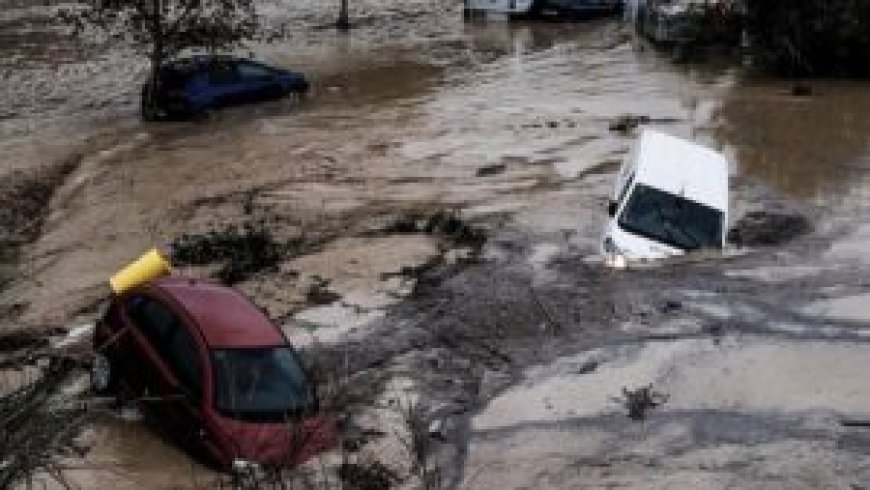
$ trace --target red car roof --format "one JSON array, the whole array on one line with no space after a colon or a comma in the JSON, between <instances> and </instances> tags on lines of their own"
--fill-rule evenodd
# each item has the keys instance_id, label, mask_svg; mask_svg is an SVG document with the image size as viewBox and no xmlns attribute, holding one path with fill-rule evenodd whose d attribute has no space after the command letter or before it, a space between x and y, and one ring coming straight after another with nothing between
<instances>
[{"instance_id":1,"label":"red car roof","mask_svg":"<svg viewBox=\"0 0 870 490\"><path fill-rule=\"evenodd\" d=\"M242 347L260 347L280 345L286 345L287 341L276 327L256 306L234 289L200 280L185 278L170 277L158 280L150 284L175 300L186 312L191 319L196 323L206 342L210 347L219 348Z\"/></svg>"}]
</instances>

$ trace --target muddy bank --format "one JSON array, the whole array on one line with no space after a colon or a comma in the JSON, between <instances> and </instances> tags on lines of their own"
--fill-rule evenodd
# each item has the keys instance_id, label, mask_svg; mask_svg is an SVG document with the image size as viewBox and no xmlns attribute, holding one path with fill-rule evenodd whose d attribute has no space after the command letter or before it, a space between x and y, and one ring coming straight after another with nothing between
<instances>
[{"instance_id":1,"label":"muddy bank","mask_svg":"<svg viewBox=\"0 0 870 490\"><path fill-rule=\"evenodd\" d=\"M82 157L75 155L64 161L50 167L38 168L26 171L20 170L7 173L0 182L0 248L9 249L33 241L40 235L45 216L51 199L56 189L70 173L75 171Z\"/></svg>"},{"instance_id":2,"label":"muddy bank","mask_svg":"<svg viewBox=\"0 0 870 490\"><path fill-rule=\"evenodd\" d=\"M80 458L88 451L78 438L82 429L87 423L88 412L80 386L82 382L81 360L71 352L53 350L48 335L20 330L0 334L0 431L3 435L0 448L4 463L0 467L0 484L5 488L17 488L31 485L35 482L64 486L65 478L60 466L65 458Z\"/></svg>"},{"instance_id":3,"label":"muddy bank","mask_svg":"<svg viewBox=\"0 0 870 490\"><path fill-rule=\"evenodd\" d=\"M50 210L50 202L57 188L61 186L66 177L76 169L80 162L79 155L73 155L65 160L49 166L23 170L7 171L0 181L0 240L0 292L20 279L19 256L26 251L26 247L37 239L41 234L45 220ZM0 302L0 329L10 329L11 322L24 307L21 303L10 303Z\"/></svg>"}]
</instances>

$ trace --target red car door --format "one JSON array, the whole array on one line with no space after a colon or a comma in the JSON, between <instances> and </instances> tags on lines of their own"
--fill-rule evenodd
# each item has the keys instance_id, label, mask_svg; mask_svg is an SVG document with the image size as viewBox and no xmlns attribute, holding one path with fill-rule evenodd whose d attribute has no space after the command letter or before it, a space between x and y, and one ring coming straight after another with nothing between
<instances>
[{"instance_id":1,"label":"red car door","mask_svg":"<svg viewBox=\"0 0 870 490\"><path fill-rule=\"evenodd\" d=\"M153 408L151 402L169 394L174 389L170 375L158 352L160 345L164 343L165 335L173 326L175 316L168 308L149 296L138 294L126 298L120 313L123 322L129 325L129 333L119 339L119 358L123 365L122 380L130 389L134 398L147 409Z\"/></svg>"},{"instance_id":2,"label":"red car door","mask_svg":"<svg viewBox=\"0 0 870 490\"><path fill-rule=\"evenodd\" d=\"M196 446L200 425L199 418L202 400L203 373L202 350L196 334L182 316L175 313L169 303L150 296L141 295L130 298L126 309L133 328L131 338L134 344L127 366L132 365L132 378L138 379L138 385L145 388L140 395L140 405L166 433L186 446Z\"/></svg>"}]
</instances>

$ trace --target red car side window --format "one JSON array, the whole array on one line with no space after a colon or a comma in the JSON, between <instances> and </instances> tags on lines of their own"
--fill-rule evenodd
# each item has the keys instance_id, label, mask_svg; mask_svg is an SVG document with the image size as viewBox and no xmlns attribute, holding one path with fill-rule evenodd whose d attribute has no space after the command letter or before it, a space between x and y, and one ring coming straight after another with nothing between
<instances>
[{"instance_id":1,"label":"red car side window","mask_svg":"<svg viewBox=\"0 0 870 490\"><path fill-rule=\"evenodd\" d=\"M175 316L170 310L159 303L147 297L141 296L132 296L127 303L127 312L134 325L149 341L154 349L161 353L169 333L173 328L177 320Z\"/></svg>"},{"instance_id":2,"label":"red car side window","mask_svg":"<svg viewBox=\"0 0 870 490\"><path fill-rule=\"evenodd\" d=\"M179 382L192 394L198 399L202 397L202 369L197 345L187 326L179 323L177 328L173 330L168 340L167 353L168 361Z\"/></svg>"},{"instance_id":3,"label":"red car side window","mask_svg":"<svg viewBox=\"0 0 870 490\"><path fill-rule=\"evenodd\" d=\"M169 367L178 382L191 394L198 398L202 395L202 369L198 347L187 325L174 313L166 306L154 299L143 296L134 296L129 299L127 303L128 314L134 324L148 340L151 345Z\"/></svg>"}]
</instances>

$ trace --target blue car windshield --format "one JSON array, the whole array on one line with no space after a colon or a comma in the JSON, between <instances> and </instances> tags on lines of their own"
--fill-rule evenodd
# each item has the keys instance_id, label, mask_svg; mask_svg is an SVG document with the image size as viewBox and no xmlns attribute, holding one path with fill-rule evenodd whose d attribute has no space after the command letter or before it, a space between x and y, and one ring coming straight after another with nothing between
<instances>
[{"instance_id":1,"label":"blue car windshield","mask_svg":"<svg viewBox=\"0 0 870 490\"><path fill-rule=\"evenodd\" d=\"M288 347L218 349L213 351L215 378L215 403L217 410L226 416L241 419L280 419L299 415L310 410L314 404L314 393L313 388L294 351Z\"/></svg>"},{"instance_id":2,"label":"blue car windshield","mask_svg":"<svg viewBox=\"0 0 870 490\"><path fill-rule=\"evenodd\" d=\"M685 250L692 250L704 248L721 248L722 244L723 212L687 199L638 183L618 221L620 227L629 232Z\"/></svg>"}]
</instances>

